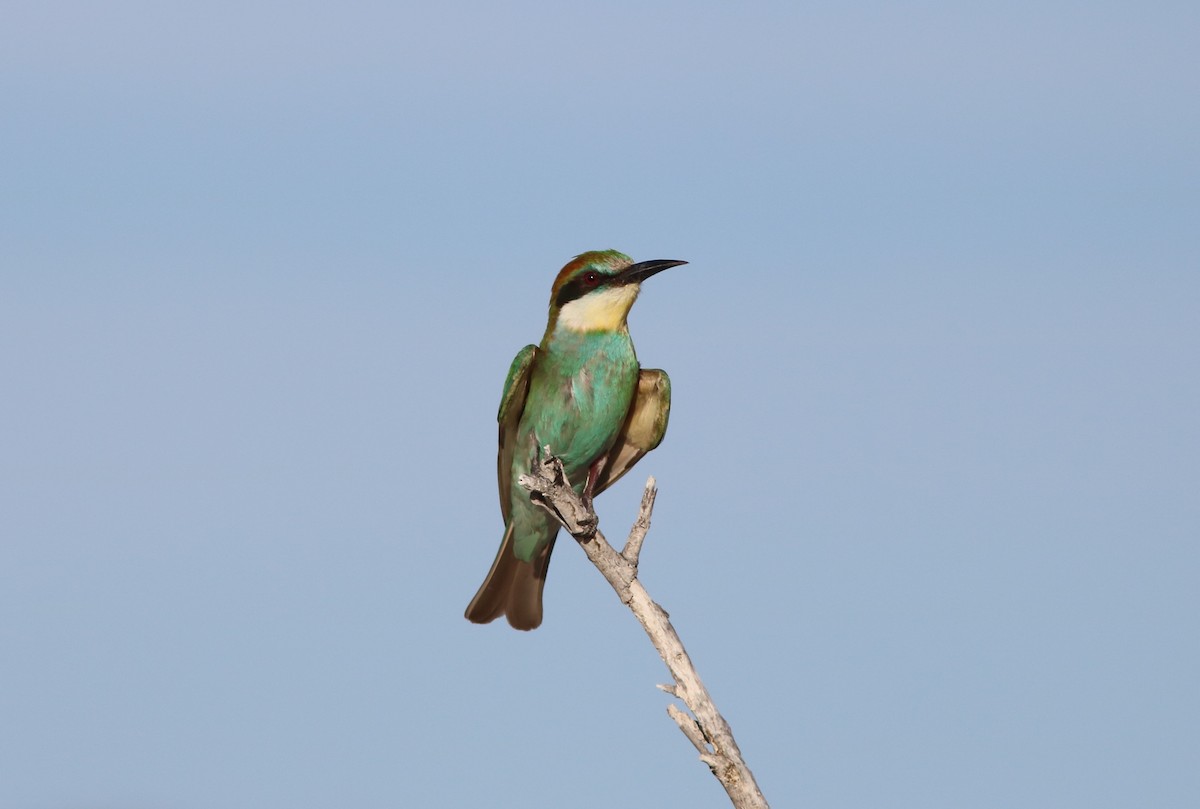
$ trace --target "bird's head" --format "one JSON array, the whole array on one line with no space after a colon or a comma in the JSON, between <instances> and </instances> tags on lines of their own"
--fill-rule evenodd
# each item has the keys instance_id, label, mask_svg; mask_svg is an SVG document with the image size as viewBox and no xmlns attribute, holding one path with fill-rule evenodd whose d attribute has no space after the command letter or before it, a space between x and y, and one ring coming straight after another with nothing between
<instances>
[{"instance_id":1,"label":"bird's head","mask_svg":"<svg viewBox=\"0 0 1200 809\"><path fill-rule=\"evenodd\" d=\"M654 260L635 263L627 256L615 250L585 252L573 259L559 272L552 289L550 303L550 317L547 334L564 330L577 332L616 331L625 328L627 316L640 291L640 282L659 272L688 262L677 260Z\"/></svg>"}]
</instances>

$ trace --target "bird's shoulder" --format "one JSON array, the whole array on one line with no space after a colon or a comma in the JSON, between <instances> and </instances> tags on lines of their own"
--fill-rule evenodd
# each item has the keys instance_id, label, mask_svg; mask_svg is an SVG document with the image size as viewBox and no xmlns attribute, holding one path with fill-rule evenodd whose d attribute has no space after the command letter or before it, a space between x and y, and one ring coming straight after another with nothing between
<instances>
[{"instance_id":1,"label":"bird's shoulder","mask_svg":"<svg viewBox=\"0 0 1200 809\"><path fill-rule=\"evenodd\" d=\"M497 418L502 425L515 415L519 415L523 406L533 366L539 350L537 346L530 344L520 350L510 365L505 381Z\"/></svg>"}]
</instances>

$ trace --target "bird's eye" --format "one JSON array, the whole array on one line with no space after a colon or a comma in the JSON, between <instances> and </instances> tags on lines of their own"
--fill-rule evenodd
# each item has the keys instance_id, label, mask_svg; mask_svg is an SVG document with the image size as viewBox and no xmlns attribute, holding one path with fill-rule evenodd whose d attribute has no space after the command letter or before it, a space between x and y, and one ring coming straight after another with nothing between
<instances>
[{"instance_id":1,"label":"bird's eye","mask_svg":"<svg viewBox=\"0 0 1200 809\"><path fill-rule=\"evenodd\" d=\"M588 271L580 278L583 284L588 287L594 287L598 285L600 281L600 274L594 271Z\"/></svg>"}]
</instances>

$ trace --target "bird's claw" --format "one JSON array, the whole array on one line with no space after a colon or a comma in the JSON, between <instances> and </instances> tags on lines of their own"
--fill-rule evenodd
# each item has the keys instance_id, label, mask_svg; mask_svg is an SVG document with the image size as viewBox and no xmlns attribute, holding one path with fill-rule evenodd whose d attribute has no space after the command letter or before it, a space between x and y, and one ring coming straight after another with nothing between
<instances>
[{"instance_id":1,"label":"bird's claw","mask_svg":"<svg viewBox=\"0 0 1200 809\"><path fill-rule=\"evenodd\" d=\"M578 529L578 533L577 537L579 541L585 543L591 540L595 535L598 528L598 518L588 503L588 510L575 521Z\"/></svg>"}]
</instances>

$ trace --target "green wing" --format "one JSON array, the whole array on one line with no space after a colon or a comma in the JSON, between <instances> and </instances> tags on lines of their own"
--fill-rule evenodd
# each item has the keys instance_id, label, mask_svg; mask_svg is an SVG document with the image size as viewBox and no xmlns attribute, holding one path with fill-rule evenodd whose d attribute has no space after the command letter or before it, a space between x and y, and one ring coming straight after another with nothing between
<instances>
[{"instance_id":1,"label":"green wing","mask_svg":"<svg viewBox=\"0 0 1200 809\"><path fill-rule=\"evenodd\" d=\"M525 404L532 370L537 353L537 345L528 345L517 354L510 367L505 383L497 418L499 423L498 482L501 509L506 525L510 517L511 469L517 430Z\"/></svg>"},{"instance_id":2,"label":"green wing","mask_svg":"<svg viewBox=\"0 0 1200 809\"><path fill-rule=\"evenodd\" d=\"M648 452L654 449L661 443L666 431L669 417L671 388L669 378L665 371L654 369L642 369L639 373L637 390L624 424L608 456L607 464L596 482L595 494L601 493L624 475Z\"/></svg>"}]
</instances>

